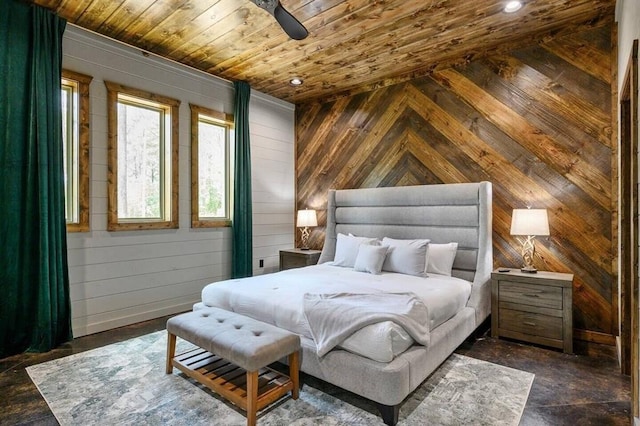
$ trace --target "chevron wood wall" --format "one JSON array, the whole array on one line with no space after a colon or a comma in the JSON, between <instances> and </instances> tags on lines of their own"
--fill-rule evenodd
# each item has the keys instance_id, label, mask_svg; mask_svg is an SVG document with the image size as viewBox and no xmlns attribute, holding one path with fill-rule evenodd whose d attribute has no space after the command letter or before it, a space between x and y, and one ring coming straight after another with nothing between
<instances>
[{"instance_id":1,"label":"chevron wood wall","mask_svg":"<svg viewBox=\"0 0 640 426\"><path fill-rule=\"evenodd\" d=\"M297 159L297 207L319 209L319 227L314 229L310 242L317 249L323 245L327 190L332 189L399 186L422 184L491 181L494 189L493 232L495 265L520 266L519 244L509 233L512 209L529 206L549 209L551 237L538 239L538 269L574 273L574 325L576 338L612 344L617 333L616 223L617 185L614 110L616 80L612 28L611 24L497 56L479 60L462 67L435 72L431 76L322 104L313 103L296 105Z\"/></svg>"}]
</instances>

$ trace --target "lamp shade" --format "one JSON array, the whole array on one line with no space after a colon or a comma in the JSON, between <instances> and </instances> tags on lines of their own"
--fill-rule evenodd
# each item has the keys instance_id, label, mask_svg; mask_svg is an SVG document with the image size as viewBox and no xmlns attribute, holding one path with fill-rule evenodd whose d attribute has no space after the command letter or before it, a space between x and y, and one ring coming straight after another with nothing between
<instances>
[{"instance_id":1,"label":"lamp shade","mask_svg":"<svg viewBox=\"0 0 640 426\"><path fill-rule=\"evenodd\" d=\"M304 209L306 210L299 210L297 214L297 227L313 227L317 226L317 216L315 210Z\"/></svg>"},{"instance_id":2,"label":"lamp shade","mask_svg":"<svg viewBox=\"0 0 640 426\"><path fill-rule=\"evenodd\" d=\"M550 235L547 210L545 209L514 209L513 211L510 235L532 236L546 236Z\"/></svg>"}]
</instances>

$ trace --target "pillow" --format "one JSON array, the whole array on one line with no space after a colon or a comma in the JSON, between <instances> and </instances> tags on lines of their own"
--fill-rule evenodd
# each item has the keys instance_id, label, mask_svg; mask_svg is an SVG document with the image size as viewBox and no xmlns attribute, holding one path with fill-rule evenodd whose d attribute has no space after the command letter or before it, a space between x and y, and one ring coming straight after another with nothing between
<instances>
[{"instance_id":1,"label":"pillow","mask_svg":"<svg viewBox=\"0 0 640 426\"><path fill-rule=\"evenodd\" d=\"M403 274L418 276L425 276L426 254L428 245L430 240L426 239L402 240L385 237L382 241L382 245L389 247L382 269L385 271L402 273Z\"/></svg>"},{"instance_id":2,"label":"pillow","mask_svg":"<svg viewBox=\"0 0 640 426\"><path fill-rule=\"evenodd\" d=\"M384 246L361 244L358 249L358 253L355 261L354 268L356 271L365 272L372 274L380 274L387 253L388 247Z\"/></svg>"},{"instance_id":3,"label":"pillow","mask_svg":"<svg viewBox=\"0 0 640 426\"><path fill-rule=\"evenodd\" d=\"M339 233L338 232L335 253L333 264L334 266L353 267L358 253L358 249L361 244L375 245L379 242L376 238L372 238L349 236Z\"/></svg>"},{"instance_id":4,"label":"pillow","mask_svg":"<svg viewBox=\"0 0 640 426\"><path fill-rule=\"evenodd\" d=\"M449 276L451 276L452 267L457 251L458 243L451 242L453 243L441 244L436 244L430 243L427 252L427 263L426 272L427 274L431 273Z\"/></svg>"}]
</instances>

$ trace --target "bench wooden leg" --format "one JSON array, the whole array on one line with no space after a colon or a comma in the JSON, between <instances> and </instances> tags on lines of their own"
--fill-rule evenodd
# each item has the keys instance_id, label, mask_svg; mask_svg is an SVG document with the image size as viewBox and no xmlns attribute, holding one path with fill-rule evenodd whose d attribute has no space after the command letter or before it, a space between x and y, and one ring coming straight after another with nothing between
<instances>
[{"instance_id":1,"label":"bench wooden leg","mask_svg":"<svg viewBox=\"0 0 640 426\"><path fill-rule=\"evenodd\" d=\"M247 372L247 384L246 382L247 390L247 426L256 426L257 409L258 389L258 371L254 371L252 372Z\"/></svg>"},{"instance_id":2,"label":"bench wooden leg","mask_svg":"<svg viewBox=\"0 0 640 426\"><path fill-rule=\"evenodd\" d=\"M299 351L295 351L289 355L289 367L290 373L289 371L290 378L292 382L293 387L292 392L292 397L295 401L299 396Z\"/></svg>"},{"instance_id":3,"label":"bench wooden leg","mask_svg":"<svg viewBox=\"0 0 640 426\"><path fill-rule=\"evenodd\" d=\"M175 355L176 339L176 335L172 334L173 333L168 332L167 346L166 367L166 373L171 374L173 370L173 366L172 362Z\"/></svg>"}]
</instances>

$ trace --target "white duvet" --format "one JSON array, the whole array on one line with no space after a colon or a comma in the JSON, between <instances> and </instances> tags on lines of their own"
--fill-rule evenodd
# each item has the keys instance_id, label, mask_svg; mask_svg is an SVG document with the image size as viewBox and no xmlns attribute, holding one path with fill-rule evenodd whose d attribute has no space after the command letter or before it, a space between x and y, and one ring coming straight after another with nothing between
<instances>
[{"instance_id":1,"label":"white duvet","mask_svg":"<svg viewBox=\"0 0 640 426\"><path fill-rule=\"evenodd\" d=\"M247 278L229 280L207 285L202 292L203 305L219 307L269 323L312 339L311 332L304 313L303 303L305 294L322 294L345 293L364 294L387 293L413 293L427 305L429 330L432 330L459 312L466 304L471 291L471 283L458 278L436 275L431 275L427 278L387 272L377 275L354 271L353 269L322 264ZM381 362L390 362L394 356L408 348L414 341L399 325L387 321L382 323L370 325L356 332L339 345L348 350Z\"/></svg>"}]
</instances>

